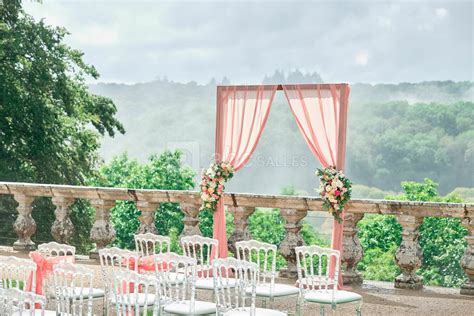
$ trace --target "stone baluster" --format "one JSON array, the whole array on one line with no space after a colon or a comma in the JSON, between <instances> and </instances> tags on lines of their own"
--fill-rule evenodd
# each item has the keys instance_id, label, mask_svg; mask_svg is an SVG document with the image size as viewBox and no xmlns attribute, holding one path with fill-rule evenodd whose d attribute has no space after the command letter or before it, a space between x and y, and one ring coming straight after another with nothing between
<instances>
[{"instance_id":1,"label":"stone baluster","mask_svg":"<svg viewBox=\"0 0 474 316\"><path fill-rule=\"evenodd\" d=\"M467 236L465 238L467 242L467 247L461 260L461 266L464 270L467 276L468 276L468 280L465 284L461 286L460 294L470 295L474 295L474 218L464 218L462 221L463 226L467 228L468 232Z\"/></svg>"},{"instance_id":2,"label":"stone baluster","mask_svg":"<svg viewBox=\"0 0 474 316\"><path fill-rule=\"evenodd\" d=\"M52 198L52 203L56 206L55 213L55 220L51 228L51 233L55 240L60 243L67 243L74 233L74 227L72 222L70 218L70 206L74 203L75 199L61 196L57 196Z\"/></svg>"},{"instance_id":3,"label":"stone baluster","mask_svg":"<svg viewBox=\"0 0 474 316\"><path fill-rule=\"evenodd\" d=\"M152 233L156 234L157 232L155 225L155 212L157 208L161 205L157 202L139 201L137 203L137 208L141 211L141 215L139 217L140 225L137 231L138 234L148 233Z\"/></svg>"},{"instance_id":4,"label":"stone baluster","mask_svg":"<svg viewBox=\"0 0 474 316\"><path fill-rule=\"evenodd\" d=\"M422 224L423 218L409 215L397 215L397 220L402 227L402 240L400 245L396 252L395 257L396 263L403 272L395 278L395 287L403 289L414 289L418 290L423 288L423 277L416 275L416 271L421 267L423 258L422 250L418 242L419 234L418 228Z\"/></svg>"},{"instance_id":5,"label":"stone baluster","mask_svg":"<svg viewBox=\"0 0 474 316\"><path fill-rule=\"evenodd\" d=\"M233 206L228 208L229 212L233 215L234 219L234 230L228 241L228 247L231 252L235 254L236 252L235 243L239 241L246 240L250 240L251 236L250 232L248 228L248 219L255 210L255 207L235 207Z\"/></svg>"},{"instance_id":6,"label":"stone baluster","mask_svg":"<svg viewBox=\"0 0 474 316\"><path fill-rule=\"evenodd\" d=\"M357 235L358 231L357 224L364 216L364 214L354 213L346 213L344 221L343 232L343 249L341 261L342 261L343 275L343 284L350 284L361 285L363 280L361 274L357 270L357 265L363 255L363 250L361 244Z\"/></svg>"},{"instance_id":7,"label":"stone baluster","mask_svg":"<svg viewBox=\"0 0 474 316\"><path fill-rule=\"evenodd\" d=\"M281 270L280 271L280 276L288 278L295 278L297 275L296 254L294 249L295 247L304 245L303 239L300 233L302 227L301 220L307 215L307 210L285 209L281 209L280 213L286 222L284 227L286 231L286 235L280 246L280 251L287 263L287 267Z\"/></svg>"},{"instance_id":8,"label":"stone baluster","mask_svg":"<svg viewBox=\"0 0 474 316\"><path fill-rule=\"evenodd\" d=\"M181 233L180 237L187 236L198 235L202 235L198 225L199 223L198 215L199 213L199 206L192 204L184 203L180 203L180 207L185 216L183 220L184 226L183 230Z\"/></svg>"},{"instance_id":9,"label":"stone baluster","mask_svg":"<svg viewBox=\"0 0 474 316\"><path fill-rule=\"evenodd\" d=\"M14 222L13 227L19 239L13 244L13 250L28 252L36 248L35 243L31 240L31 236L36 232L36 224L34 220L31 215L33 209L32 204L34 200L34 196L30 196L20 193L14 193L14 199L20 204L17 206L18 216Z\"/></svg>"},{"instance_id":10,"label":"stone baluster","mask_svg":"<svg viewBox=\"0 0 474 316\"><path fill-rule=\"evenodd\" d=\"M115 200L108 200L96 199L91 201L91 206L95 208L96 212L95 221L91 229L90 236L92 240L96 243L96 249L90 252L90 258L98 259L98 251L103 248L104 248L115 239L116 233L114 229L110 220L111 212L110 214L111 209L115 206Z\"/></svg>"}]
</instances>

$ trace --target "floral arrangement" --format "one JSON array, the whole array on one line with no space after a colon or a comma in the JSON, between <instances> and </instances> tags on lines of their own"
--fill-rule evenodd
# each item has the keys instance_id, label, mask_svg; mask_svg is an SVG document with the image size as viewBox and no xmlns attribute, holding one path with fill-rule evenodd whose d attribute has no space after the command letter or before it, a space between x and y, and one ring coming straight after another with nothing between
<instances>
[{"instance_id":1,"label":"floral arrangement","mask_svg":"<svg viewBox=\"0 0 474 316\"><path fill-rule=\"evenodd\" d=\"M317 170L316 175L320 177L320 182L319 193L323 201L323 206L340 224L342 221L341 214L343 211L345 204L350 200L351 194L351 182L343 173L332 166Z\"/></svg>"},{"instance_id":2,"label":"floral arrangement","mask_svg":"<svg viewBox=\"0 0 474 316\"><path fill-rule=\"evenodd\" d=\"M210 166L203 174L200 186L201 192L200 196L202 201L201 210L206 209L210 209L215 211L218 203L223 194L225 187L225 183L233 177L234 171L234 167L228 162L213 162Z\"/></svg>"}]
</instances>

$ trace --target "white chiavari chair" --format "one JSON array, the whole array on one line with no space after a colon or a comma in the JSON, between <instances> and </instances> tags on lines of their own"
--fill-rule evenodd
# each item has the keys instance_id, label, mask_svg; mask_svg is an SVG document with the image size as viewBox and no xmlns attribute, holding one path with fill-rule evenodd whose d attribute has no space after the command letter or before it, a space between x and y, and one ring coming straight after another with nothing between
<instances>
[{"instance_id":1,"label":"white chiavari chair","mask_svg":"<svg viewBox=\"0 0 474 316\"><path fill-rule=\"evenodd\" d=\"M116 311L116 315L121 316L127 316L131 315L138 316L146 316L151 315L156 316L160 314L160 285L158 280L154 275L140 274L134 271L128 271L124 270L115 274L113 288L112 286Z\"/></svg>"},{"instance_id":2,"label":"white chiavari chair","mask_svg":"<svg viewBox=\"0 0 474 316\"><path fill-rule=\"evenodd\" d=\"M0 288L6 289L13 288L26 291L29 281L31 285L28 291L35 292L36 280L36 273L37 265L33 262L29 260L25 259L18 258L12 256L0 259Z\"/></svg>"},{"instance_id":3,"label":"white chiavari chair","mask_svg":"<svg viewBox=\"0 0 474 316\"><path fill-rule=\"evenodd\" d=\"M9 289L4 289L0 290L0 308L1 306L0 315L4 316L56 316L57 315L55 311L49 311L45 310L46 302L46 297L30 292L23 291L15 288L11 288Z\"/></svg>"},{"instance_id":4,"label":"white chiavari chair","mask_svg":"<svg viewBox=\"0 0 474 316\"><path fill-rule=\"evenodd\" d=\"M238 316L242 315L261 316L284 316L288 314L279 311L262 308L256 308L255 304L258 267L256 263L241 260L234 258L224 258L222 259L215 259L213 263L213 277L215 286L217 305L216 314L219 316L223 315L228 316ZM236 285L231 285L231 280L238 280ZM247 291L250 286L251 294L247 296Z\"/></svg>"},{"instance_id":5,"label":"white chiavari chair","mask_svg":"<svg viewBox=\"0 0 474 316\"><path fill-rule=\"evenodd\" d=\"M38 245L37 251L45 257L51 257L70 256L75 257L76 249L75 247L70 245L64 244L60 244L56 242L48 242L50 243L45 243Z\"/></svg>"},{"instance_id":6,"label":"white chiavari chair","mask_svg":"<svg viewBox=\"0 0 474 316\"><path fill-rule=\"evenodd\" d=\"M93 289L94 271L88 268L67 262L60 262L54 266L52 276L54 287L56 303L56 310L59 315L86 316L92 316L93 312L94 288Z\"/></svg>"},{"instance_id":7,"label":"white chiavari chair","mask_svg":"<svg viewBox=\"0 0 474 316\"><path fill-rule=\"evenodd\" d=\"M297 297L299 294L299 288L288 284L275 283L276 274L277 246L272 244L262 242L254 240L236 242L236 246L237 258L246 261L256 263L259 268L257 279L256 292L256 296L263 299L265 308L265 298L270 299L270 308L272 304L275 298L293 296ZM252 289L247 289L247 293L248 295Z\"/></svg>"},{"instance_id":8,"label":"white chiavari chair","mask_svg":"<svg viewBox=\"0 0 474 316\"><path fill-rule=\"evenodd\" d=\"M46 260L53 261L58 261L53 266L58 263L64 261L75 262L75 255L76 251L75 247L70 245L64 244L60 244L56 242L51 242L38 245L36 252L30 252L30 256L33 261L38 262ZM56 299L56 294L54 291L54 286L51 274L44 271L42 282L42 287L43 291L41 294L45 295L49 299ZM103 296L103 290L102 292L102 298Z\"/></svg>"},{"instance_id":9,"label":"white chiavari chair","mask_svg":"<svg viewBox=\"0 0 474 316\"><path fill-rule=\"evenodd\" d=\"M144 234L138 234L134 235L136 250L139 255L143 257L166 252L170 252L171 241L170 237L166 236L157 235L152 233L146 233Z\"/></svg>"},{"instance_id":10,"label":"white chiavari chair","mask_svg":"<svg viewBox=\"0 0 474 316\"><path fill-rule=\"evenodd\" d=\"M102 274L105 290L105 301L104 306L106 310L105 314L109 315L111 305L114 303L113 298L113 294L111 286L114 284L114 278L116 273L126 270L138 271L138 261L139 257L137 253L133 251L125 250L115 247L105 248L99 250L99 256Z\"/></svg>"},{"instance_id":11,"label":"white chiavari chair","mask_svg":"<svg viewBox=\"0 0 474 316\"><path fill-rule=\"evenodd\" d=\"M214 287L212 275L212 260L218 258L218 240L197 235L192 236L186 236L181 238L181 243L184 255L188 257L193 258L197 261L196 272L196 288L203 290L214 290ZM216 250L214 254L214 258L211 257L213 246Z\"/></svg>"},{"instance_id":12,"label":"white chiavari chair","mask_svg":"<svg viewBox=\"0 0 474 316\"><path fill-rule=\"evenodd\" d=\"M196 267L197 263L196 259L172 253L162 253L154 256L156 276L160 283L161 294L160 301L163 305L163 311L168 314L177 315L203 315L214 314L216 310L215 303L196 300L196 289L195 285Z\"/></svg>"},{"instance_id":13,"label":"white chiavari chair","mask_svg":"<svg viewBox=\"0 0 474 316\"><path fill-rule=\"evenodd\" d=\"M314 246L303 246L295 248L297 261L298 279L301 297L304 302L320 304L320 314L325 315L326 306L330 306L335 313L337 305L351 303L356 304L356 311L357 315L361 315L362 296L356 293L342 290L338 290L338 283L340 259L340 251L321 247L313 245ZM333 277L330 273L329 267L331 260L335 260L335 269Z\"/></svg>"}]
</instances>

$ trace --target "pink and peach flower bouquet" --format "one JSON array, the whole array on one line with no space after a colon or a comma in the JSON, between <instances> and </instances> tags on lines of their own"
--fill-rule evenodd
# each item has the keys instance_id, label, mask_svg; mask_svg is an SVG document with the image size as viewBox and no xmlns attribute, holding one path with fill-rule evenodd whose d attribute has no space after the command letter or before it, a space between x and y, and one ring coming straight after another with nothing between
<instances>
[{"instance_id":1,"label":"pink and peach flower bouquet","mask_svg":"<svg viewBox=\"0 0 474 316\"><path fill-rule=\"evenodd\" d=\"M352 184L350 180L346 178L342 171L337 170L334 166L328 166L330 167L319 169L317 170L316 175L320 177L320 186L318 190L323 202L323 206L340 224L342 221L341 215L344 209L345 204L350 200L351 194L351 188Z\"/></svg>"},{"instance_id":2,"label":"pink and peach flower bouquet","mask_svg":"<svg viewBox=\"0 0 474 316\"><path fill-rule=\"evenodd\" d=\"M221 162L213 162L210 166L203 174L200 186L201 191L200 196L202 201L201 210L208 209L215 211L218 203L224 192L225 187L225 183L233 177L234 171L234 167L228 162L223 161Z\"/></svg>"}]
</instances>

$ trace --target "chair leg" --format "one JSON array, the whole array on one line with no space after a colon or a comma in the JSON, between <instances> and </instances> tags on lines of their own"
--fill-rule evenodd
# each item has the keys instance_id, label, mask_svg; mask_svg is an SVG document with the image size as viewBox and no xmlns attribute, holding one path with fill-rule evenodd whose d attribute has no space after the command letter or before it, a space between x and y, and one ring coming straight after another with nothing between
<instances>
[{"instance_id":1,"label":"chair leg","mask_svg":"<svg viewBox=\"0 0 474 316\"><path fill-rule=\"evenodd\" d=\"M320 304L320 316L325 316L325 311L326 309L324 304Z\"/></svg>"},{"instance_id":2,"label":"chair leg","mask_svg":"<svg viewBox=\"0 0 474 316\"><path fill-rule=\"evenodd\" d=\"M356 310L356 314L357 316L361 316L362 315L361 311L362 301L358 301L360 302L357 304Z\"/></svg>"},{"instance_id":3,"label":"chair leg","mask_svg":"<svg viewBox=\"0 0 474 316\"><path fill-rule=\"evenodd\" d=\"M296 305L296 314L297 316L301 316L303 303L303 299L301 295L298 295Z\"/></svg>"}]
</instances>

